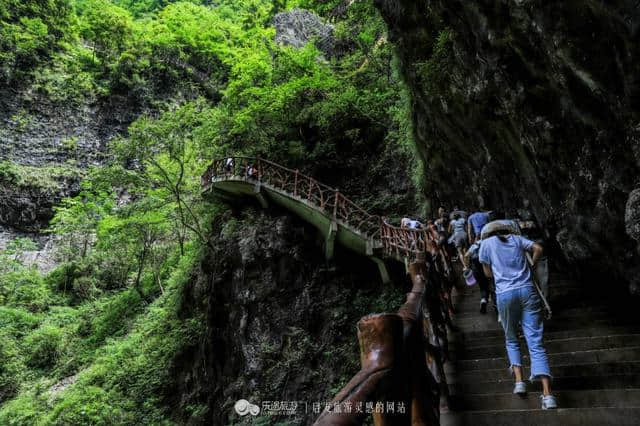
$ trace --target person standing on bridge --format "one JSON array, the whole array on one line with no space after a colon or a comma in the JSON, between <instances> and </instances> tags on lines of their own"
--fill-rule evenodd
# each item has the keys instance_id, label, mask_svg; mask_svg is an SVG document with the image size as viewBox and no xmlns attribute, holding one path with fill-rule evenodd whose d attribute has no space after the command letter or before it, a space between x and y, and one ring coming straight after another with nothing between
<instances>
[{"instance_id":1,"label":"person standing on bridge","mask_svg":"<svg viewBox=\"0 0 640 426\"><path fill-rule=\"evenodd\" d=\"M525 252L531 252L534 266L542 255L543 250L542 246L518 235L508 234L499 234L485 237L482 242L479 255L486 276L494 278L498 308L505 335L506 347L511 369L515 377L514 394L526 394L526 386L522 378L522 365L518 335L518 329L521 323L529 351L531 363L531 379L540 378L543 386L542 409L557 408L557 403L551 392L551 374L547 355L543 343L542 301L533 284L531 270L525 256Z\"/></svg>"},{"instance_id":2,"label":"person standing on bridge","mask_svg":"<svg viewBox=\"0 0 640 426\"><path fill-rule=\"evenodd\" d=\"M226 173L231 173L233 170L234 165L234 161L232 157L229 157L225 159L225 162L224 169Z\"/></svg>"}]
</instances>

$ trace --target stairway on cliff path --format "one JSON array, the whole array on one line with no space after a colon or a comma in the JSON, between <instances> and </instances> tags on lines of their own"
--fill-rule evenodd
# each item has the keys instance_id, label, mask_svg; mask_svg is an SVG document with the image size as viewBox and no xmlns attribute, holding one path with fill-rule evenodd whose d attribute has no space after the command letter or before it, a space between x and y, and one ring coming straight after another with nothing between
<instances>
[{"instance_id":1,"label":"stairway on cliff path","mask_svg":"<svg viewBox=\"0 0 640 426\"><path fill-rule=\"evenodd\" d=\"M451 408L442 414L441 422L442 426L461 425L516 425L520 426L531 425L640 425L640 315L628 313L603 299L606 289L598 295L591 294L577 282L562 274L551 274L551 303L554 314L553 318L545 323L544 340L554 378L552 388L560 408L556 410L540 410L541 384L527 381L528 394L524 399L512 394L513 380L509 372L503 331L492 308L484 316L479 311L479 291L477 286L461 290L454 299L458 312L454 321L460 330L451 337L452 361L445 366L451 393ZM525 378L529 377L527 344L521 339Z\"/></svg>"}]
</instances>

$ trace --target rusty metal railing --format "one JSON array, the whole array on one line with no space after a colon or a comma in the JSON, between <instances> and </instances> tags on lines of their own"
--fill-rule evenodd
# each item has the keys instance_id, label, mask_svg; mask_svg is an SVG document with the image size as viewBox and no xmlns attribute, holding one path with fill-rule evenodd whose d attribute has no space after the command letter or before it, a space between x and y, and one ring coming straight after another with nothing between
<instances>
[{"instance_id":1,"label":"rusty metal railing","mask_svg":"<svg viewBox=\"0 0 640 426\"><path fill-rule=\"evenodd\" d=\"M206 190L215 180L239 178L270 186L304 202L308 203L321 210L330 217L366 237L379 242L385 255L401 259L406 258L410 261L426 253L437 256L444 253L438 243L438 236L428 229L408 229L392 225L383 217L371 214L341 193L338 189L330 187L297 170L290 169L273 162L257 157L235 156L214 160L202 176L201 184ZM443 256L440 263L442 268L449 271L450 267L447 256Z\"/></svg>"}]
</instances>

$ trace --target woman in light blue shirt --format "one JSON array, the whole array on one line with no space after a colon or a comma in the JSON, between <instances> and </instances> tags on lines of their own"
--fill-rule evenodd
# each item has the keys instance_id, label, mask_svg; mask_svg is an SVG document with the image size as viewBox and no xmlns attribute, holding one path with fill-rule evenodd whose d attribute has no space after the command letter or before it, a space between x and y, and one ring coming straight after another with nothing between
<instances>
[{"instance_id":1,"label":"woman in light blue shirt","mask_svg":"<svg viewBox=\"0 0 640 426\"><path fill-rule=\"evenodd\" d=\"M531 270L525 256L525 250L533 254L533 265L537 262L543 251L542 246L518 235L494 235L482 240L479 259L483 266L486 276L494 278L498 308L505 334L507 351L511 368L515 376L514 394L526 394L526 386L522 379L522 364L517 332L521 323L529 351L531 362L531 379L540 378L543 386L542 409L557 408L556 400L551 394L550 381L551 377L548 359L543 343L542 302L533 284Z\"/></svg>"}]
</instances>

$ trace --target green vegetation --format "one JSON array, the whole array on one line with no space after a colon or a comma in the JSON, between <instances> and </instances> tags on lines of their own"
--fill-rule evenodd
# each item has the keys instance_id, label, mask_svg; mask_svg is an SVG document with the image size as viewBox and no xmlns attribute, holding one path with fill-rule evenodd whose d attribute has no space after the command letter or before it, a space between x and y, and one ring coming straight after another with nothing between
<instances>
[{"instance_id":1,"label":"green vegetation","mask_svg":"<svg viewBox=\"0 0 640 426\"><path fill-rule=\"evenodd\" d=\"M60 182L66 180L77 180L83 176L83 171L69 165L51 164L38 167L36 166L19 165L8 161L0 161L0 183L16 187L20 189L37 189L46 192L51 192L57 190L60 186Z\"/></svg>"},{"instance_id":2,"label":"green vegetation","mask_svg":"<svg viewBox=\"0 0 640 426\"><path fill-rule=\"evenodd\" d=\"M174 412L166 398L174 389L170 369L184 349L196 344L206 331L204 311L182 311L183 291L210 245L211 224L221 219L224 208L201 200L199 176L213 157L233 153L264 156L310 172L331 184L339 185L367 207L392 214L402 208L400 196L382 197L368 190L371 177L386 186L389 175L410 174L412 154L410 117L406 92L399 80L392 48L386 40L384 23L370 1L354 2L335 23L333 52L321 52L312 42L299 49L275 44L272 22L276 12L302 6L327 16L339 2L242 0L198 1L141 0L77 0L11 1L0 4L0 86L29 88L50 102L129 106L142 113L123 135L110 143L106 164L86 170L56 164L34 167L0 161L0 182L18 188L36 187L52 192L63 180L82 180L78 194L59 203L48 231L57 237L60 266L45 277L25 263L23 254L35 247L28 240L17 240L0 253L0 425L174 424L177 416L193 416L195 423L206 418L208 407L181 407L187 414ZM379 299L380 309L391 310L401 301L394 292ZM65 153L76 153L78 138L68 138L60 144ZM282 361L296 365L303 350L293 348ZM11 119L21 127L27 126L30 117L24 112ZM234 219L221 226L224 235L234 233ZM354 347L337 348L344 355L354 351ZM298 345L311 345L302 338Z\"/></svg>"},{"instance_id":3,"label":"green vegetation","mask_svg":"<svg viewBox=\"0 0 640 426\"><path fill-rule=\"evenodd\" d=\"M447 71L452 68L452 47L453 43L452 36L452 32L449 28L439 32L434 43L431 57L427 61L416 64L416 67L420 80L428 95L435 96L447 90L446 86L452 77Z\"/></svg>"},{"instance_id":4,"label":"green vegetation","mask_svg":"<svg viewBox=\"0 0 640 426\"><path fill-rule=\"evenodd\" d=\"M46 1L32 0L7 0L0 3L0 74L3 80L10 82L14 81L37 66L50 59L52 54L67 37L69 37L73 19L72 7L69 0L50 0Z\"/></svg>"}]
</instances>

